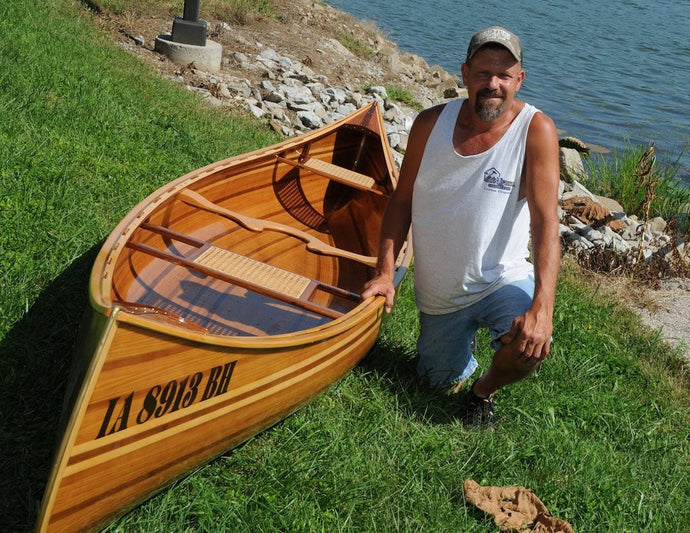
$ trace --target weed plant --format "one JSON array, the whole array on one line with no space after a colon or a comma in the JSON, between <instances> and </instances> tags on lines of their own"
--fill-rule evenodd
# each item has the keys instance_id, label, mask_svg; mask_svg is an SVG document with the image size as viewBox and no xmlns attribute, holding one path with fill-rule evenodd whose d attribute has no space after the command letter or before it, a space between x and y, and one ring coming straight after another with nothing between
<instances>
[{"instance_id":1,"label":"weed plant","mask_svg":"<svg viewBox=\"0 0 690 533\"><path fill-rule=\"evenodd\" d=\"M643 328L635 317L585 281L576 269L565 268L559 283L552 354L536 374L497 395L498 429L494 432L464 429L460 424L461 402L427 390L415 377L415 341L418 327L411 276L404 281L393 313L387 317L377 346L352 373L296 414L186 477L105 528L111 532L230 531L234 532L319 531L495 532L491 520L464 503L462 484L467 477L491 485L523 485L533 489L555 515L570 521L578 532L682 532L690 519L686 496L690 493L690 419L687 366L675 352ZM106 235L135 204L162 184L206 163L277 141L263 125L206 107L198 97L164 80L94 29L84 3L61 0L0 3L0 161L0 447L0 521L3 531L31 531L51 464L72 347L86 302L89 268ZM485 337L481 337L477 356L483 369L492 357Z\"/></svg>"},{"instance_id":2,"label":"weed plant","mask_svg":"<svg viewBox=\"0 0 690 533\"><path fill-rule=\"evenodd\" d=\"M637 248L626 254L610 249L575 250L579 264L591 270L603 272L613 272L643 281L657 287L660 279L672 277L687 277L689 273L687 247L685 252L680 252L679 243L687 242L690 235L690 187L686 186L678 176L680 156L675 163L664 163L657 167L654 145L647 147L631 147L620 157L605 157L600 154L593 159L585 160L590 174L582 181L592 192L619 200L626 214L637 216L641 223L646 224L651 218L662 217L666 222L665 232L670 238L669 249L673 251L668 258L661 254L656 254L647 261L643 257L645 242L641 231Z\"/></svg>"},{"instance_id":3,"label":"weed plant","mask_svg":"<svg viewBox=\"0 0 690 533\"><path fill-rule=\"evenodd\" d=\"M643 178L638 171L638 166L648 148L644 146L630 146L623 151L615 151L613 156L597 154L585 159L588 176L583 183L591 192L616 199L628 214L642 218L659 216L667 220L676 219L678 224L677 229L682 234L690 230L690 187L684 185L679 176L680 155L675 162L656 163L651 169L650 173ZM651 192L649 185L653 185Z\"/></svg>"},{"instance_id":4,"label":"weed plant","mask_svg":"<svg viewBox=\"0 0 690 533\"><path fill-rule=\"evenodd\" d=\"M386 86L387 93L389 97L404 104L417 111L422 111L423 106L420 102L416 100L414 96L410 91L396 87Z\"/></svg>"},{"instance_id":5,"label":"weed plant","mask_svg":"<svg viewBox=\"0 0 690 533\"><path fill-rule=\"evenodd\" d=\"M348 33L342 33L338 38L338 40L344 47L357 56L369 59L375 55L375 50L370 46L365 43L358 38Z\"/></svg>"}]
</instances>

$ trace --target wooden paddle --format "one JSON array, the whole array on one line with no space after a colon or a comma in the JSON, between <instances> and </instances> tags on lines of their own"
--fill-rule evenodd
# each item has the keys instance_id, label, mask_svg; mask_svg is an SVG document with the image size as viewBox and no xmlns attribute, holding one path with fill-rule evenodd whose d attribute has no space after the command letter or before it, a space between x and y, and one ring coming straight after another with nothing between
<instances>
[{"instance_id":1,"label":"wooden paddle","mask_svg":"<svg viewBox=\"0 0 690 533\"><path fill-rule=\"evenodd\" d=\"M358 262L373 268L377 265L377 258L372 256L366 256L331 246L317 238L305 232L284 224L253 218L222 207L210 201L196 191L184 190L177 195L179 199L190 205L201 208L232 220L249 230L255 232L260 232L267 230L280 232L297 238L305 242L308 250L312 252L344 258Z\"/></svg>"}]
</instances>

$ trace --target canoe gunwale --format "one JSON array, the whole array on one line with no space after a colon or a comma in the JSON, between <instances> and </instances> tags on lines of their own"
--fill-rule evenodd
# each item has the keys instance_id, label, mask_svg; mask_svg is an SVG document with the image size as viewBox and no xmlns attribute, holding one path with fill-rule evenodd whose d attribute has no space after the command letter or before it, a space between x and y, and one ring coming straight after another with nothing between
<instances>
[{"instance_id":1,"label":"canoe gunwale","mask_svg":"<svg viewBox=\"0 0 690 533\"><path fill-rule=\"evenodd\" d=\"M258 150L224 159L192 171L174 180L164 187L158 189L136 205L121 221L110 234L104 243L94 263L89 282L89 294L91 306L97 311L105 315L109 315L114 304L110 294L110 285L118 258L135 230L156 210L164 203L173 200L186 189L195 190L194 186L210 176L222 173L229 173L235 168L255 160L264 159L276 160L277 156L290 150L303 148L307 144L328 136L344 126L376 134L385 139L385 127L381 113L374 112L379 103L374 102L355 113L323 128ZM384 150L383 155L393 189L397 184L398 175L389 150ZM367 122L367 126L355 123L363 117Z\"/></svg>"},{"instance_id":2,"label":"canoe gunwale","mask_svg":"<svg viewBox=\"0 0 690 533\"><path fill-rule=\"evenodd\" d=\"M352 323L356 323L362 315L371 312L382 313L385 297L377 296L364 300L352 310L338 318L316 327L295 332L264 336L231 336L200 332L181 326L166 323L147 315L135 314L128 312L127 307L114 304L107 315L114 316L118 321L136 326L165 335L182 339L186 341L197 342L212 346L253 349L262 348L284 348L324 341L343 332L351 327Z\"/></svg>"}]
</instances>

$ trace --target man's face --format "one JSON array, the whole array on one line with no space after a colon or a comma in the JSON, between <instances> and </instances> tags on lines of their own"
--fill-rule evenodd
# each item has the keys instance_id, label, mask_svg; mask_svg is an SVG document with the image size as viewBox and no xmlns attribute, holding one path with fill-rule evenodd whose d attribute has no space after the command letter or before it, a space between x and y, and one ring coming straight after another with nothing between
<instances>
[{"instance_id":1,"label":"man's face","mask_svg":"<svg viewBox=\"0 0 690 533\"><path fill-rule=\"evenodd\" d=\"M509 108L524 79L524 73L519 62L512 55L507 49L500 48L485 48L476 53L469 62L462 65L463 82L468 90L469 100L479 118L484 121L492 121L501 116L505 110Z\"/></svg>"}]
</instances>

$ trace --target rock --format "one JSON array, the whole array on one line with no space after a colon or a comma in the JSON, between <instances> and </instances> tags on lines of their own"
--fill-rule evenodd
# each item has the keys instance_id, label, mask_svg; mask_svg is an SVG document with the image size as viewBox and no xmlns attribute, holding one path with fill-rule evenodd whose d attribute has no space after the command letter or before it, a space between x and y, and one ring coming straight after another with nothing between
<instances>
[{"instance_id":1,"label":"rock","mask_svg":"<svg viewBox=\"0 0 690 533\"><path fill-rule=\"evenodd\" d=\"M561 179L567 183L572 183L577 180L581 180L587 177L587 173L585 169L579 152L575 149L562 147L559 149L560 165L560 173Z\"/></svg>"},{"instance_id":2,"label":"rock","mask_svg":"<svg viewBox=\"0 0 690 533\"><path fill-rule=\"evenodd\" d=\"M329 38L324 40L316 49L318 52L325 53L331 53L337 56L345 57L349 56L351 57L355 57L353 53L344 46L336 39Z\"/></svg>"},{"instance_id":3,"label":"rock","mask_svg":"<svg viewBox=\"0 0 690 533\"><path fill-rule=\"evenodd\" d=\"M281 85L280 89L285 98L288 102L288 107L292 109L296 105L306 104L316 102L310 90L302 85L298 86L293 86Z\"/></svg>"},{"instance_id":4,"label":"rock","mask_svg":"<svg viewBox=\"0 0 690 533\"><path fill-rule=\"evenodd\" d=\"M586 250L590 250L596 247L595 245L583 236L575 232L572 232L566 235L566 237L576 248Z\"/></svg>"},{"instance_id":5,"label":"rock","mask_svg":"<svg viewBox=\"0 0 690 533\"><path fill-rule=\"evenodd\" d=\"M596 201L596 196L592 193L583 185L578 181L574 181L568 185L568 189L563 195L562 199L565 199L569 197L580 196L586 196Z\"/></svg>"},{"instance_id":6,"label":"rock","mask_svg":"<svg viewBox=\"0 0 690 533\"><path fill-rule=\"evenodd\" d=\"M264 116L265 114L264 110L254 104L247 104L247 108L255 117L259 118Z\"/></svg>"},{"instance_id":7,"label":"rock","mask_svg":"<svg viewBox=\"0 0 690 533\"><path fill-rule=\"evenodd\" d=\"M362 94L358 92L351 92L346 94L345 104L351 104L358 108L362 106L363 98Z\"/></svg>"},{"instance_id":8,"label":"rock","mask_svg":"<svg viewBox=\"0 0 690 533\"><path fill-rule=\"evenodd\" d=\"M398 133L399 139L400 139L396 149L404 154L407 150L407 147L409 138L409 134L407 132L410 128L405 128L404 130Z\"/></svg>"},{"instance_id":9,"label":"rock","mask_svg":"<svg viewBox=\"0 0 690 533\"><path fill-rule=\"evenodd\" d=\"M665 231L667 223L663 218L659 217L655 217L647 222L646 226L648 230L655 231L662 233Z\"/></svg>"},{"instance_id":10,"label":"rock","mask_svg":"<svg viewBox=\"0 0 690 533\"><path fill-rule=\"evenodd\" d=\"M614 251L621 254L627 254L631 250L632 246L624 239L618 234L614 234L611 246Z\"/></svg>"},{"instance_id":11,"label":"rock","mask_svg":"<svg viewBox=\"0 0 690 533\"><path fill-rule=\"evenodd\" d=\"M559 236L563 237L568 235L569 233L573 233L569 226L568 226L561 223L559 225Z\"/></svg>"},{"instance_id":12,"label":"rock","mask_svg":"<svg viewBox=\"0 0 690 533\"><path fill-rule=\"evenodd\" d=\"M613 214L614 213L624 214L624 208L616 200L602 196L598 195L594 195L596 202Z\"/></svg>"},{"instance_id":13,"label":"rock","mask_svg":"<svg viewBox=\"0 0 690 533\"><path fill-rule=\"evenodd\" d=\"M449 87L443 90L443 94L444 98L451 99L462 97L466 97L466 89L464 92L460 87L454 86L456 87Z\"/></svg>"},{"instance_id":14,"label":"rock","mask_svg":"<svg viewBox=\"0 0 690 533\"><path fill-rule=\"evenodd\" d=\"M388 99L388 96L386 88L382 86L371 86L367 91L368 94L372 94L373 95L378 96L384 101Z\"/></svg>"},{"instance_id":15,"label":"rock","mask_svg":"<svg viewBox=\"0 0 690 533\"><path fill-rule=\"evenodd\" d=\"M275 103L270 101L264 100L263 104L263 108L267 111L271 118L283 122L288 122L289 118L286 112L286 106L279 103Z\"/></svg>"},{"instance_id":16,"label":"rock","mask_svg":"<svg viewBox=\"0 0 690 533\"><path fill-rule=\"evenodd\" d=\"M324 125L322 120L312 111L298 111L297 116L304 128L309 129L316 129L321 127Z\"/></svg>"},{"instance_id":17,"label":"rock","mask_svg":"<svg viewBox=\"0 0 690 533\"><path fill-rule=\"evenodd\" d=\"M604 235L599 231L588 225L584 225L578 229L578 233L584 237L589 241L596 245L603 246L604 244Z\"/></svg>"},{"instance_id":18,"label":"rock","mask_svg":"<svg viewBox=\"0 0 690 533\"><path fill-rule=\"evenodd\" d=\"M347 95L346 91L340 88L334 87L329 87L320 91L319 93L322 103L327 104L336 104L336 107L340 105L345 103L347 99Z\"/></svg>"}]
</instances>

